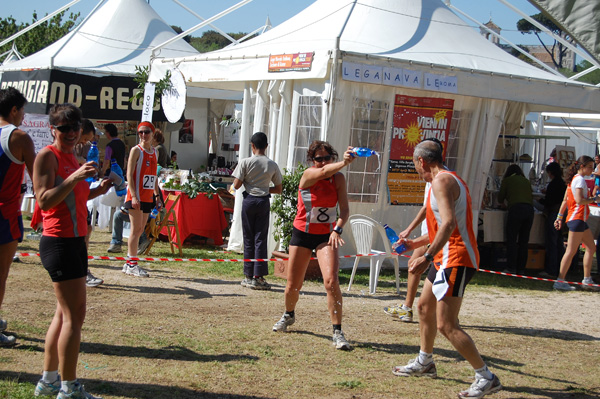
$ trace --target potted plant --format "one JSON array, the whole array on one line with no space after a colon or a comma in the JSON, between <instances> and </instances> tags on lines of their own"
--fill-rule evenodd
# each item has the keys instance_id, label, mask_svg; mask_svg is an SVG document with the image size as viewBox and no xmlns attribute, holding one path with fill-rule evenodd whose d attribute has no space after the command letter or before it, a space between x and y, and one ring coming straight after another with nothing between
<instances>
[{"instance_id":1,"label":"potted plant","mask_svg":"<svg viewBox=\"0 0 600 399\"><path fill-rule=\"evenodd\" d=\"M296 216L298 200L298 189L301 177L306 167L299 163L295 170L289 170L284 168L284 172L282 178L282 193L275 196L271 206L271 210L275 215L274 227L273 234L275 239L279 244L280 251L273 251L272 256L279 259L275 263L274 275L283 278L287 278L287 266L288 250L293 228L293 222ZM304 279L311 279L321 277L320 269L316 260L311 260Z\"/></svg>"}]
</instances>

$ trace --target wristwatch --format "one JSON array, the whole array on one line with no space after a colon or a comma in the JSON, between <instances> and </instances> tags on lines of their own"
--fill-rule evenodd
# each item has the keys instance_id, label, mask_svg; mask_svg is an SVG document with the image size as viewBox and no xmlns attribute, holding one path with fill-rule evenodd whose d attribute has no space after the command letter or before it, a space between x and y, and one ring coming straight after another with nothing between
<instances>
[{"instance_id":1,"label":"wristwatch","mask_svg":"<svg viewBox=\"0 0 600 399\"><path fill-rule=\"evenodd\" d=\"M337 233L339 235L341 235L343 232L343 228L336 225L333 229L333 231Z\"/></svg>"},{"instance_id":2,"label":"wristwatch","mask_svg":"<svg viewBox=\"0 0 600 399\"><path fill-rule=\"evenodd\" d=\"M434 260L434 256L431 254L426 252L423 256L424 256L427 261L432 262Z\"/></svg>"}]
</instances>

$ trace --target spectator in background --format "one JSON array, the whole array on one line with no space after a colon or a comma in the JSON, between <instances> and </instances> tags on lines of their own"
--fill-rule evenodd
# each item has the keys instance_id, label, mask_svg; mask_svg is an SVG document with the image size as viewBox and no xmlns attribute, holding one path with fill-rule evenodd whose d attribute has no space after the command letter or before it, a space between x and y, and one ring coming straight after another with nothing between
<instances>
[{"instance_id":1,"label":"spectator in background","mask_svg":"<svg viewBox=\"0 0 600 399\"><path fill-rule=\"evenodd\" d=\"M105 148L104 163L103 161L102 170L100 176L108 176L110 173L110 169L111 159L115 159L117 163L125 173L126 171L125 165L126 147L122 140L118 138L118 129L114 124L110 123L104 126L104 129L107 134L110 141Z\"/></svg>"},{"instance_id":2,"label":"spectator in background","mask_svg":"<svg viewBox=\"0 0 600 399\"><path fill-rule=\"evenodd\" d=\"M278 165L264 154L268 145L266 133L258 132L253 134L251 141L252 156L241 160L233 173L234 180L233 185L236 190L244 185L242 212L241 211L245 259L264 259L268 258L267 248L270 210L270 200L271 194L280 194L282 190L282 176ZM263 277L268 274L268 262L244 262L244 273L245 277L241 283L242 286L258 290L268 290L272 288ZM269 187L272 182L274 187Z\"/></svg>"},{"instance_id":3,"label":"spectator in background","mask_svg":"<svg viewBox=\"0 0 600 399\"><path fill-rule=\"evenodd\" d=\"M18 129L24 120L26 99L17 89L9 88L0 91L0 305L2 304L5 292L6 282L13 259L17 249L18 243L22 241L24 232L21 211L21 204L23 189L22 184L26 166L30 176L33 176L33 168L35 156L34 143L30 136L25 132ZM0 319L0 346L10 346L16 343L15 336L7 336L2 333L7 327L7 321Z\"/></svg>"},{"instance_id":4,"label":"spectator in background","mask_svg":"<svg viewBox=\"0 0 600 399\"><path fill-rule=\"evenodd\" d=\"M597 201L599 197L592 197L588 186L585 177L590 175L594 169L594 162L592 158L584 155L578 158L567 170L567 179L568 185L555 222L556 229L561 230L563 223L563 219L568 208L566 223L569 230L567 245L564 256L561 260L558 278L552 287L556 290L565 291L572 291L576 289L565 281L566 275L571 265L574 256L582 243L588 248L594 248L595 244L592 232L586 222L589 216L589 204ZM583 259L584 278L582 282L582 289L597 290L589 284L594 284L591 275L594 252L586 250Z\"/></svg>"},{"instance_id":5,"label":"spectator in background","mask_svg":"<svg viewBox=\"0 0 600 399\"><path fill-rule=\"evenodd\" d=\"M158 165L162 168L166 168L171 162L170 158L166 149L164 145L164 141L165 141L163 133L160 129L156 129L154 133L153 142L153 146L157 152L157 157Z\"/></svg>"},{"instance_id":6,"label":"spectator in background","mask_svg":"<svg viewBox=\"0 0 600 399\"><path fill-rule=\"evenodd\" d=\"M150 213L155 206L160 209L163 205L160 200L159 187L157 183L157 158L155 149L151 146L152 138L155 128L151 122L141 122L138 126L138 135L140 143L131 149L127 167L128 187L124 207L129 213L131 227L128 242L128 253L127 260L123 267L123 272L129 275L141 277L149 277L148 272L138 266L137 260L131 259L137 256L138 250L138 241L142 234Z\"/></svg>"},{"instance_id":7,"label":"spectator in background","mask_svg":"<svg viewBox=\"0 0 600 399\"><path fill-rule=\"evenodd\" d=\"M79 142L76 144L74 153L80 166L87 162L87 155L91 146L91 142L95 137L95 128L92 122L88 119L82 119L82 130ZM91 272L88 266L88 271L86 281L86 287L95 287L103 283L103 280L94 276ZM93 227L91 224L93 214L88 209L88 216L87 220L88 226L88 231L85 238L86 246L89 250L89 242Z\"/></svg>"},{"instance_id":8,"label":"spectator in background","mask_svg":"<svg viewBox=\"0 0 600 399\"><path fill-rule=\"evenodd\" d=\"M540 277L554 279L558 274L560 261L565 253L562 233L554 228L554 221L556 220L560 206L566 190L566 185L562 177L562 170L560 166L557 162L552 162L546 166L546 172L550 180L545 192L545 198L541 201L544 206L544 213L546 217L545 228L545 240L546 246L545 267L544 271L539 274Z\"/></svg>"},{"instance_id":9,"label":"spectator in background","mask_svg":"<svg viewBox=\"0 0 600 399\"><path fill-rule=\"evenodd\" d=\"M507 268L504 272L513 273L518 273L524 270L527 262L529 237L534 218L533 195L530 181L525 177L521 168L515 164L511 164L507 169L503 178L498 196L498 202L503 203L506 199L508 211L506 226L507 258Z\"/></svg>"},{"instance_id":10,"label":"spectator in background","mask_svg":"<svg viewBox=\"0 0 600 399\"><path fill-rule=\"evenodd\" d=\"M171 160L170 165L172 165L174 169L178 169L177 158L177 154L175 151L171 151L170 162Z\"/></svg>"}]
</instances>

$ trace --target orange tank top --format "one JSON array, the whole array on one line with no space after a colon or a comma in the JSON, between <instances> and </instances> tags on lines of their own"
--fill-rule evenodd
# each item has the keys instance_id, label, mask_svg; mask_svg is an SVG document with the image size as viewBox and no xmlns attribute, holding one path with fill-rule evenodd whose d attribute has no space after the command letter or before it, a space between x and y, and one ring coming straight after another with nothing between
<instances>
[{"instance_id":1,"label":"orange tank top","mask_svg":"<svg viewBox=\"0 0 600 399\"><path fill-rule=\"evenodd\" d=\"M448 171L440 171L438 175L444 173L452 175L458 184L460 189L460 193L454 204L455 208L456 226L449 239L444 246L442 250L437 253L434 258L434 265L436 269L443 268L462 266L478 269L479 259L476 237L473 226L473 217L470 194L466 184L456 173ZM432 189L429 189L428 198L426 204L426 217L429 239L432 243L442 221L440 215L438 204L435 197Z\"/></svg>"},{"instance_id":2,"label":"orange tank top","mask_svg":"<svg viewBox=\"0 0 600 399\"><path fill-rule=\"evenodd\" d=\"M151 152L145 151L141 145L137 145L140 155L135 166L133 177L134 181L128 183L126 202L132 200L131 190L135 190L136 196L140 202L153 202L153 196L157 179L157 160L156 151L153 147Z\"/></svg>"}]
</instances>

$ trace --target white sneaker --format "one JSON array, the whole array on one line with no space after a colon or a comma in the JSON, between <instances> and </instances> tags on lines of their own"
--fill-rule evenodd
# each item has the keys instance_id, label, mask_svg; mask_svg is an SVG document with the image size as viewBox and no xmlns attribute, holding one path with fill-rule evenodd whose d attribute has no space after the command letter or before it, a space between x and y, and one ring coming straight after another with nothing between
<instances>
[{"instance_id":1,"label":"white sneaker","mask_svg":"<svg viewBox=\"0 0 600 399\"><path fill-rule=\"evenodd\" d=\"M41 379L39 380L37 384L34 392L34 396L38 397L39 396L54 396L58 394L61 388L61 380L59 375L57 380L52 383L48 383Z\"/></svg>"},{"instance_id":2,"label":"white sneaker","mask_svg":"<svg viewBox=\"0 0 600 399\"><path fill-rule=\"evenodd\" d=\"M582 280L582 284L581 288L584 290L589 291L596 291L594 292L600 291L600 287L596 285L591 277L587 277Z\"/></svg>"},{"instance_id":3,"label":"white sneaker","mask_svg":"<svg viewBox=\"0 0 600 399\"><path fill-rule=\"evenodd\" d=\"M349 350L351 349L350 345L346 339L345 338L344 333L340 330L335 330L333 334L333 345L335 345L336 349L341 350Z\"/></svg>"},{"instance_id":4,"label":"white sneaker","mask_svg":"<svg viewBox=\"0 0 600 399\"><path fill-rule=\"evenodd\" d=\"M286 313L284 313L284 314L281 318L273 327L273 331L278 332L276 331L286 332L288 327L294 324L295 320L295 317L291 317Z\"/></svg>"},{"instance_id":5,"label":"white sneaker","mask_svg":"<svg viewBox=\"0 0 600 399\"><path fill-rule=\"evenodd\" d=\"M565 281L557 281L553 284L553 288L554 290L565 291L573 291L576 289Z\"/></svg>"},{"instance_id":6,"label":"white sneaker","mask_svg":"<svg viewBox=\"0 0 600 399\"><path fill-rule=\"evenodd\" d=\"M494 393L502 389L502 386L497 376L493 374L493 378L490 380L482 378L483 379L477 379L467 390L459 392L458 395L459 398L482 398L488 394Z\"/></svg>"},{"instance_id":7,"label":"white sneaker","mask_svg":"<svg viewBox=\"0 0 600 399\"><path fill-rule=\"evenodd\" d=\"M78 382L76 382L75 385L70 393L68 393L61 389L58 394L57 399L66 399L71 398L76 399L74 398L81 399L102 399L101 397L97 397L85 391L84 386Z\"/></svg>"},{"instance_id":8,"label":"white sneaker","mask_svg":"<svg viewBox=\"0 0 600 399\"><path fill-rule=\"evenodd\" d=\"M89 287L96 287L104 282L102 279L95 277L88 269L88 273L86 279L86 286Z\"/></svg>"},{"instance_id":9,"label":"white sneaker","mask_svg":"<svg viewBox=\"0 0 600 399\"><path fill-rule=\"evenodd\" d=\"M127 270L129 266L129 264L127 261L123 266L122 271L123 273L127 273Z\"/></svg>"},{"instance_id":10,"label":"white sneaker","mask_svg":"<svg viewBox=\"0 0 600 399\"><path fill-rule=\"evenodd\" d=\"M405 366L395 366L392 371L394 375L399 376L410 377L408 376L422 377L437 378L437 372L435 364L433 361L425 366L419 362L419 357L416 358L412 360Z\"/></svg>"},{"instance_id":11,"label":"white sneaker","mask_svg":"<svg viewBox=\"0 0 600 399\"><path fill-rule=\"evenodd\" d=\"M136 264L137 265L131 266L130 264L127 268L126 274L141 277L149 277L149 276L148 272L143 269Z\"/></svg>"}]
</instances>

